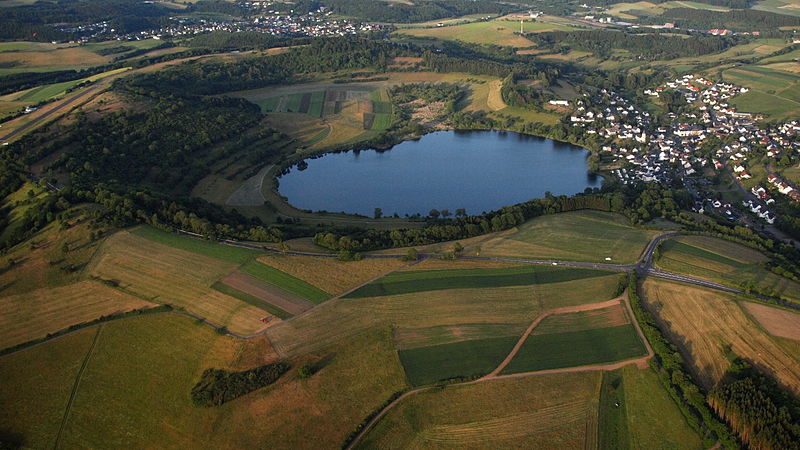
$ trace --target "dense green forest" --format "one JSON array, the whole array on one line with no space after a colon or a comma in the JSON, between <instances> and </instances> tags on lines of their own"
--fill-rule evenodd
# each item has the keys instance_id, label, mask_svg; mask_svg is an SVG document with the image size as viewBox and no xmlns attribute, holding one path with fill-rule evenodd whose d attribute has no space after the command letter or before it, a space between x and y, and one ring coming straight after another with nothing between
<instances>
[{"instance_id":1,"label":"dense green forest","mask_svg":"<svg viewBox=\"0 0 800 450\"><path fill-rule=\"evenodd\" d=\"M743 359L736 357L727 375L727 380L708 395L709 403L716 412L727 421L743 442L751 449L800 449L800 402L786 393L774 382Z\"/></svg>"},{"instance_id":2,"label":"dense green forest","mask_svg":"<svg viewBox=\"0 0 800 450\"><path fill-rule=\"evenodd\" d=\"M289 370L290 366L283 362L277 362L241 372L234 372L218 369L206 369L203 373L200 380L193 388L191 392L192 401L195 406L218 406L253 391L274 383L278 378Z\"/></svg>"},{"instance_id":3,"label":"dense green forest","mask_svg":"<svg viewBox=\"0 0 800 450\"><path fill-rule=\"evenodd\" d=\"M650 60L666 60L689 56L698 56L721 52L735 44L734 40L729 38L710 36L692 36L687 38L668 34L633 34L625 32L613 32L597 30L590 31L559 31L530 34L526 36L538 45L550 48L556 51L565 51L572 47L590 51L601 58L608 58L612 56L614 50L627 50L639 59Z\"/></svg>"}]
</instances>

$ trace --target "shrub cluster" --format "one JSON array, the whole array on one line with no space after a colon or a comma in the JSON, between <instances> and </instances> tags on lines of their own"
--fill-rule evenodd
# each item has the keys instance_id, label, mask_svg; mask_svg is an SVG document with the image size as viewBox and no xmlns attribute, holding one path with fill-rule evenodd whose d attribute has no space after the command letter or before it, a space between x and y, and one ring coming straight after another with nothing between
<instances>
[{"instance_id":1,"label":"shrub cluster","mask_svg":"<svg viewBox=\"0 0 800 450\"><path fill-rule=\"evenodd\" d=\"M199 382L193 388L191 392L192 403L196 406L217 406L275 382L282 375L290 369L289 364L282 362L276 362L245 371L239 372L233 372L225 370L209 368L204 371Z\"/></svg>"}]
</instances>

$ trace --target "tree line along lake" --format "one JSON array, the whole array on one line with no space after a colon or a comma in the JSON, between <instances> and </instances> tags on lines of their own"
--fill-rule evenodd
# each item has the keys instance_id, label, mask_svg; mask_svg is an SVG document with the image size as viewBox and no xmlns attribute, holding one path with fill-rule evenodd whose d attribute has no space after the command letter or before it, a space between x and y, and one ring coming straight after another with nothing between
<instances>
[{"instance_id":1,"label":"tree line along lake","mask_svg":"<svg viewBox=\"0 0 800 450\"><path fill-rule=\"evenodd\" d=\"M455 211L462 208L469 214L476 214L544 196L547 191L555 195L572 195L601 185L602 177L589 173L587 162L588 151L583 148L543 138L503 131L440 131L425 135L418 140L406 141L384 151L371 150L351 151L326 154L295 166L279 178L279 191L294 207L315 211L342 212L372 216L378 207L384 215L397 214L401 216L418 214L425 216L433 209Z\"/></svg>"}]
</instances>

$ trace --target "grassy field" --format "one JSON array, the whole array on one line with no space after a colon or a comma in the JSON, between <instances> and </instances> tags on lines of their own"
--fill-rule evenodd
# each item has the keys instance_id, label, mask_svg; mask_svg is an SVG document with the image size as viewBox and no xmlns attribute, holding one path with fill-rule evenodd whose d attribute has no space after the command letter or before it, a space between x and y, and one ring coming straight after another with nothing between
<instances>
[{"instance_id":1,"label":"grassy field","mask_svg":"<svg viewBox=\"0 0 800 450\"><path fill-rule=\"evenodd\" d=\"M216 324L225 326L232 331L245 334L257 332L266 326L259 320L268 315L265 311L210 288L219 278L236 269L237 264L168 246L123 231L115 234L103 244L87 270L88 274L119 286L123 290L152 302L170 304L207 319Z\"/></svg>"},{"instance_id":2,"label":"grassy field","mask_svg":"<svg viewBox=\"0 0 800 450\"><path fill-rule=\"evenodd\" d=\"M329 299L332 295L310 284L303 280L283 272L270 266L253 261L242 266L241 270L246 273L256 278L299 296L314 303L320 303Z\"/></svg>"},{"instance_id":3,"label":"grassy field","mask_svg":"<svg viewBox=\"0 0 800 450\"><path fill-rule=\"evenodd\" d=\"M37 339L70 326L90 321L101 316L154 306L154 304L94 281L83 281L78 283L56 288L44 288L25 293L0 298L0 349Z\"/></svg>"},{"instance_id":4,"label":"grassy field","mask_svg":"<svg viewBox=\"0 0 800 450\"><path fill-rule=\"evenodd\" d=\"M621 369L623 375L624 395L624 401L623 405L627 416L630 447L637 449L662 449L675 448L698 449L703 448L699 437L689 426L675 403L659 383L656 373L650 369L640 370L633 365L628 365Z\"/></svg>"},{"instance_id":5,"label":"grassy field","mask_svg":"<svg viewBox=\"0 0 800 450\"><path fill-rule=\"evenodd\" d=\"M630 435L625 407L625 387L621 368L613 371L603 372L599 397L598 444L598 449L615 449L624 450L630 448Z\"/></svg>"},{"instance_id":6,"label":"grassy field","mask_svg":"<svg viewBox=\"0 0 800 450\"><path fill-rule=\"evenodd\" d=\"M0 389L0 419L3 441L11 441L29 448L53 448L76 377L95 336L96 329L87 329L58 339L41 346L0 358L0 375L3 381L3 389Z\"/></svg>"},{"instance_id":7,"label":"grassy field","mask_svg":"<svg viewBox=\"0 0 800 450\"><path fill-rule=\"evenodd\" d=\"M800 341L800 329L797 325L800 321L800 313L757 303L748 303L742 303L747 312L771 335L794 340Z\"/></svg>"},{"instance_id":8,"label":"grassy field","mask_svg":"<svg viewBox=\"0 0 800 450\"><path fill-rule=\"evenodd\" d=\"M424 392L406 399L386 415L361 441L358 448L591 448L596 444L597 398L601 377L599 372L534 377L497 381Z\"/></svg>"},{"instance_id":9,"label":"grassy field","mask_svg":"<svg viewBox=\"0 0 800 450\"><path fill-rule=\"evenodd\" d=\"M800 3L796 0L760 0L751 8L753 9L789 15L800 16Z\"/></svg>"},{"instance_id":10,"label":"grassy field","mask_svg":"<svg viewBox=\"0 0 800 450\"><path fill-rule=\"evenodd\" d=\"M50 70L57 70L78 69L108 63L109 58L98 55L90 50L78 47L68 47L60 48L49 43L50 47L42 46L35 50L31 48L14 51L0 51L0 66L16 69L30 69L34 68Z\"/></svg>"},{"instance_id":11,"label":"grassy field","mask_svg":"<svg viewBox=\"0 0 800 450\"><path fill-rule=\"evenodd\" d=\"M80 380L60 442L63 447L167 447L218 448L267 447L277 442L296 448L314 446L337 447L358 423L393 393L405 386L401 367L393 350L388 330L376 330L339 345L330 357L292 361L292 364L316 363L318 370L310 379L297 379L292 370L271 387L256 391L219 407L198 408L191 405L189 392L205 368L214 367L240 370L269 362L275 357L264 339L244 341L222 336L184 317L162 315L103 324ZM0 359L4 388L0 394L4 407L1 413L5 432L19 434L31 448L52 447L69 395L96 331L91 329Z\"/></svg>"},{"instance_id":12,"label":"grassy field","mask_svg":"<svg viewBox=\"0 0 800 450\"><path fill-rule=\"evenodd\" d=\"M588 269L568 269L527 265L523 266L494 269L467 269L445 270L406 271L392 273L345 296L345 298L357 298L385 296L429 291L470 288L474 289L532 285L565 282L584 278L601 277L609 273Z\"/></svg>"},{"instance_id":13,"label":"grassy field","mask_svg":"<svg viewBox=\"0 0 800 450\"><path fill-rule=\"evenodd\" d=\"M141 226L130 232L135 235L160 244L233 263L242 264L264 253L258 251L245 248L221 244L214 242L169 232L162 231L149 226Z\"/></svg>"},{"instance_id":14,"label":"grassy field","mask_svg":"<svg viewBox=\"0 0 800 450\"><path fill-rule=\"evenodd\" d=\"M512 257L601 262L608 258L615 264L634 263L648 243L658 232L633 228L623 216L611 213L589 210L584 210L539 217L509 231L493 234L481 241L477 241L469 250L474 250L474 245L481 245L481 256Z\"/></svg>"},{"instance_id":15,"label":"grassy field","mask_svg":"<svg viewBox=\"0 0 800 450\"><path fill-rule=\"evenodd\" d=\"M656 264L666 270L704 278L735 286L745 282L754 282L761 288L768 288L781 295L791 299L800 300L800 284L770 272L762 266L769 259L756 250L737 244L714 238L698 236L685 236L665 241L661 247L661 255Z\"/></svg>"},{"instance_id":16,"label":"grassy field","mask_svg":"<svg viewBox=\"0 0 800 450\"><path fill-rule=\"evenodd\" d=\"M748 87L752 91L732 98L732 104L742 111L766 114L772 119L779 120L784 120L796 117L800 114L800 80L798 80L797 74L772 67L768 67L757 65L745 65L726 70L722 73L725 80L730 82Z\"/></svg>"},{"instance_id":17,"label":"grassy field","mask_svg":"<svg viewBox=\"0 0 800 450\"><path fill-rule=\"evenodd\" d=\"M396 329L396 335L401 336L407 330L416 334L423 333L425 328L445 326L474 326L478 324L502 324L529 323L543 311L554 308L602 301L613 298L619 279L618 273L610 275L557 283L506 287L471 289L456 289L367 298L349 298L323 304L312 313L267 331L270 341L285 354L294 355L318 351L367 329L390 324ZM435 337L416 345L432 345L437 343Z\"/></svg>"},{"instance_id":18,"label":"grassy field","mask_svg":"<svg viewBox=\"0 0 800 450\"><path fill-rule=\"evenodd\" d=\"M428 28L402 29L396 33L416 37L435 38L445 40L458 40L478 44L489 44L516 47L529 47L534 45L531 41L519 35L520 26L519 21L498 19L489 21L464 24L444 27ZM561 30L569 29L569 27L543 22L527 22L522 25L525 33Z\"/></svg>"},{"instance_id":19,"label":"grassy field","mask_svg":"<svg viewBox=\"0 0 800 450\"><path fill-rule=\"evenodd\" d=\"M673 341L678 343L702 385L710 389L720 381L730 364L728 356L730 352L750 360L796 394L800 393L800 362L795 355L791 355L746 314L734 295L660 280L648 279L644 284L643 296L648 306L666 326Z\"/></svg>"},{"instance_id":20,"label":"grassy field","mask_svg":"<svg viewBox=\"0 0 800 450\"><path fill-rule=\"evenodd\" d=\"M621 325L613 327L547 334L529 336L516 355L502 373L507 374L576 366L618 361L644 355L645 349L632 325Z\"/></svg>"},{"instance_id":21,"label":"grassy field","mask_svg":"<svg viewBox=\"0 0 800 450\"><path fill-rule=\"evenodd\" d=\"M358 261L343 262L332 258L314 258L286 255L266 254L258 258L259 262L297 278L305 281L320 290L333 295L339 295L357 286L389 271L406 264L398 259L375 259L371 258Z\"/></svg>"},{"instance_id":22,"label":"grassy field","mask_svg":"<svg viewBox=\"0 0 800 450\"><path fill-rule=\"evenodd\" d=\"M423 347L398 351L398 355L403 366L410 384L417 386L457 377L475 377L487 374L499 364L511 350L518 339L518 335L494 338L471 340L433 346Z\"/></svg>"}]
</instances>

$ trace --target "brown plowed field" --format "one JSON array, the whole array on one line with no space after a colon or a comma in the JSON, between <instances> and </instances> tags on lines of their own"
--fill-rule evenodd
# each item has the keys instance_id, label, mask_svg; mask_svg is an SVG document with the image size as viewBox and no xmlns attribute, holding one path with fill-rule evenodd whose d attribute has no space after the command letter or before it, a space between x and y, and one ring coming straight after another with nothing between
<instances>
[{"instance_id":1,"label":"brown plowed field","mask_svg":"<svg viewBox=\"0 0 800 450\"><path fill-rule=\"evenodd\" d=\"M312 308L314 304L307 301L296 295L264 282L239 271L235 271L221 279L220 281L229 286L256 297L285 311L291 314L296 315Z\"/></svg>"}]
</instances>

